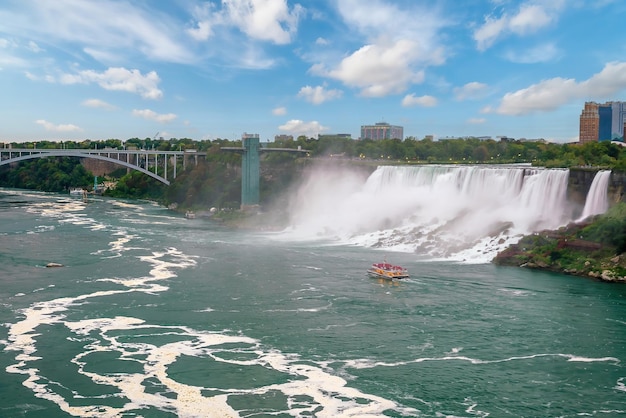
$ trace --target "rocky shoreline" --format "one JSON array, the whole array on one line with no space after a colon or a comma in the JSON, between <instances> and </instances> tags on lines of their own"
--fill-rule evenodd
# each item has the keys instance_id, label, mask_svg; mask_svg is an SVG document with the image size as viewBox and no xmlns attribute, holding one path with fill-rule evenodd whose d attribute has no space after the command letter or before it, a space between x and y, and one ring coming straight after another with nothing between
<instances>
[{"instance_id":1,"label":"rocky shoreline","mask_svg":"<svg viewBox=\"0 0 626 418\"><path fill-rule=\"evenodd\" d=\"M626 254L614 245L587 238L590 230L606 220L603 215L584 223L573 223L555 231L544 231L524 237L516 244L498 254L492 262L498 265L513 266L549 271L595 279L607 282L613 282L626 283ZM616 233L625 235L624 220L618 226Z\"/></svg>"}]
</instances>

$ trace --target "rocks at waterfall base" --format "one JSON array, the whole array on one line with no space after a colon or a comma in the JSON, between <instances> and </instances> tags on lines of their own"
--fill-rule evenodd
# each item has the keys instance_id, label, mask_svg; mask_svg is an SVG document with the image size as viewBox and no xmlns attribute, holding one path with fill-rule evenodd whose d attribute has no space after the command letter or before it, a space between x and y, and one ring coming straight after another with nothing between
<instances>
[{"instance_id":1,"label":"rocks at waterfall base","mask_svg":"<svg viewBox=\"0 0 626 418\"><path fill-rule=\"evenodd\" d=\"M511 246L497 255L492 262L498 265L515 266L556 272L587 277L609 282L626 282L626 254L618 247L602 242L580 238L585 236L585 230L602 217L597 218L584 223L573 223L556 231L543 231L532 235L526 236L516 244ZM626 230L621 222L615 234L626 234ZM607 241L616 243L616 239Z\"/></svg>"}]
</instances>

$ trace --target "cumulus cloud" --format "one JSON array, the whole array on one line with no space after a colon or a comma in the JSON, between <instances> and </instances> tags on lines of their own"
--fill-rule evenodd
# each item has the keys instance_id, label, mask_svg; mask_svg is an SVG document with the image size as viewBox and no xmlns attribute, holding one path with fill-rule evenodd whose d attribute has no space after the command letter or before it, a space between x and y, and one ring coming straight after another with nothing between
<instances>
[{"instance_id":1,"label":"cumulus cloud","mask_svg":"<svg viewBox=\"0 0 626 418\"><path fill-rule=\"evenodd\" d=\"M477 28L473 35L477 45L478 50L483 51L489 48L501 37L511 33L521 36L534 33L543 28L548 26L557 20L560 12L563 8L563 0L556 0L551 2L537 3L530 1L525 3L520 6L516 13L511 15L504 13L499 17L487 16L483 25Z\"/></svg>"},{"instance_id":2,"label":"cumulus cloud","mask_svg":"<svg viewBox=\"0 0 626 418\"><path fill-rule=\"evenodd\" d=\"M359 88L362 96L371 97L382 97L387 95L400 93L406 90L410 84L423 82L424 76L423 70L415 70L412 64L419 58L419 48L416 42L410 40L403 39L387 43L366 45L342 60L336 68L329 70L319 66L311 67L311 72L338 80L349 86Z\"/></svg>"},{"instance_id":3,"label":"cumulus cloud","mask_svg":"<svg viewBox=\"0 0 626 418\"><path fill-rule=\"evenodd\" d=\"M139 94L144 98L151 99L160 99L164 93L157 87L160 82L160 78L156 72L152 71L144 75L137 69L130 70L120 67L112 67L101 73L93 70L86 70L75 73L67 73L60 76L57 80L63 84L86 84L95 83L106 90L123 91Z\"/></svg>"},{"instance_id":4,"label":"cumulus cloud","mask_svg":"<svg viewBox=\"0 0 626 418\"><path fill-rule=\"evenodd\" d=\"M293 119L278 127L280 131L288 133L296 137L302 135L309 137L317 137L321 133L328 130L328 128L321 125L319 122L315 121L305 122L305 121Z\"/></svg>"},{"instance_id":5,"label":"cumulus cloud","mask_svg":"<svg viewBox=\"0 0 626 418\"><path fill-rule=\"evenodd\" d=\"M626 62L613 62L605 65L602 71L583 81L579 82L573 79L568 79L559 77L545 80L525 88L505 95L496 109L486 108L485 112L496 112L501 114L518 116L540 111L550 111L574 100L600 100L609 98L626 89Z\"/></svg>"},{"instance_id":6,"label":"cumulus cloud","mask_svg":"<svg viewBox=\"0 0 626 418\"><path fill-rule=\"evenodd\" d=\"M403 98L402 102L402 106L407 107L415 106L428 107L432 107L436 106L438 102L436 98L432 96L426 95L417 97L413 94L408 94Z\"/></svg>"},{"instance_id":7,"label":"cumulus cloud","mask_svg":"<svg viewBox=\"0 0 626 418\"><path fill-rule=\"evenodd\" d=\"M213 34L211 23L208 21L201 21L197 23L196 27L190 28L187 31L191 37L199 41L203 41L209 39Z\"/></svg>"},{"instance_id":8,"label":"cumulus cloud","mask_svg":"<svg viewBox=\"0 0 626 418\"><path fill-rule=\"evenodd\" d=\"M277 107L272 110L272 114L277 116L281 116L286 114L287 113L287 109L284 107Z\"/></svg>"},{"instance_id":9,"label":"cumulus cloud","mask_svg":"<svg viewBox=\"0 0 626 418\"><path fill-rule=\"evenodd\" d=\"M318 37L315 42L316 45L328 45L330 42L326 39L322 37Z\"/></svg>"},{"instance_id":10,"label":"cumulus cloud","mask_svg":"<svg viewBox=\"0 0 626 418\"><path fill-rule=\"evenodd\" d=\"M338 59L333 54L324 54L309 70L313 74L338 80L347 86L359 89L362 96L371 97L380 97L404 92L411 84L420 83L424 80L424 69L428 66L442 64L445 60L445 51L439 40L439 29L451 23L432 9L426 9L414 3L406 2L404 7L379 0L362 1L358 0L338 0L336 6L346 26L360 32L366 39L364 45L349 54Z\"/></svg>"},{"instance_id":11,"label":"cumulus cloud","mask_svg":"<svg viewBox=\"0 0 626 418\"><path fill-rule=\"evenodd\" d=\"M194 18L194 23L192 23L192 27L187 28L186 32L193 38L198 41L206 41L214 35L213 27L215 23L213 22L219 20L213 18L215 11L215 5L210 2L204 2L193 7L192 14Z\"/></svg>"},{"instance_id":12,"label":"cumulus cloud","mask_svg":"<svg viewBox=\"0 0 626 418\"><path fill-rule=\"evenodd\" d=\"M326 101L340 98L343 93L341 90L333 89L327 90L324 86L320 86L312 87L307 85L307 86L301 88L297 96L303 98L307 101L316 105L318 105Z\"/></svg>"},{"instance_id":13,"label":"cumulus cloud","mask_svg":"<svg viewBox=\"0 0 626 418\"><path fill-rule=\"evenodd\" d=\"M82 131L81 127L71 124L55 124L42 119L40 119L35 121L35 123L40 125L44 127L46 131L59 132L73 132Z\"/></svg>"},{"instance_id":14,"label":"cumulus cloud","mask_svg":"<svg viewBox=\"0 0 626 418\"><path fill-rule=\"evenodd\" d=\"M83 106L95 108L99 108L107 110L112 110L116 109L116 107L106 102L99 99L88 99L82 102Z\"/></svg>"},{"instance_id":15,"label":"cumulus cloud","mask_svg":"<svg viewBox=\"0 0 626 418\"><path fill-rule=\"evenodd\" d=\"M293 34L296 32L299 19L304 10L298 3L290 8L286 0L231 0L222 2L222 9L217 11L211 3L194 9L195 24L187 31L195 40L208 40L214 33L214 27L223 26L235 26L249 37L253 39L272 42L276 44L286 44L291 42Z\"/></svg>"},{"instance_id":16,"label":"cumulus cloud","mask_svg":"<svg viewBox=\"0 0 626 418\"><path fill-rule=\"evenodd\" d=\"M455 95L456 99L460 101L471 99L476 99L481 97L485 94L488 87L486 84L478 82L470 82L461 87L458 87L453 90Z\"/></svg>"},{"instance_id":17,"label":"cumulus cloud","mask_svg":"<svg viewBox=\"0 0 626 418\"><path fill-rule=\"evenodd\" d=\"M156 121L160 123L167 123L171 122L177 118L177 115L172 113L164 114L159 114L149 109L145 109L141 110L134 109L132 112L133 116L144 118L144 119Z\"/></svg>"}]
</instances>

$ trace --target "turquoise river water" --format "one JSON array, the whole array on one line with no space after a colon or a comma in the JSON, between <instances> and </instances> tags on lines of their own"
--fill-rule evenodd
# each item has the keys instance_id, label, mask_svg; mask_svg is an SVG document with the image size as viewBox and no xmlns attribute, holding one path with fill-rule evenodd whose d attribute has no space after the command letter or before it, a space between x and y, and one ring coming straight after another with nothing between
<instances>
[{"instance_id":1,"label":"turquoise river water","mask_svg":"<svg viewBox=\"0 0 626 418\"><path fill-rule=\"evenodd\" d=\"M208 219L187 219L153 203L94 198L86 202L64 195L0 189L0 416L5 417L455 417L609 417L626 415L626 286L477 262L471 263L418 256L412 251L385 251L379 247L292 238L292 234L232 230ZM366 276L368 266L385 258L410 270L411 278L405 281L380 281ZM64 267L45 268L52 261Z\"/></svg>"}]
</instances>

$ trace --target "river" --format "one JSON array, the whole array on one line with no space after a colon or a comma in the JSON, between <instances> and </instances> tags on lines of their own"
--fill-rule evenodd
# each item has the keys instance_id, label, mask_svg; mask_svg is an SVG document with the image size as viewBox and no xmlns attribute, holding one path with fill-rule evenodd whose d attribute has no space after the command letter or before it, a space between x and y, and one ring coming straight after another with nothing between
<instances>
[{"instance_id":1,"label":"river","mask_svg":"<svg viewBox=\"0 0 626 418\"><path fill-rule=\"evenodd\" d=\"M467 255L476 252L476 244L465 246L448 258L432 234L429 252L419 253L424 241L407 239L402 246L397 238L405 223L390 226L395 232L361 230L344 239L336 231L320 236L318 228L303 230L302 204L293 206L293 228L281 232L254 232L229 228L206 218L188 219L153 203L92 197L86 202L66 195L0 188L0 417L545 417L626 416L626 286L515 268L499 267ZM365 275L370 264L384 259L408 268L412 278L403 281L378 281ZM327 225L338 225L332 218L320 217ZM46 269L50 261L64 266ZM412 229L421 222L413 216ZM318 230L315 240L306 234Z\"/></svg>"}]
</instances>

